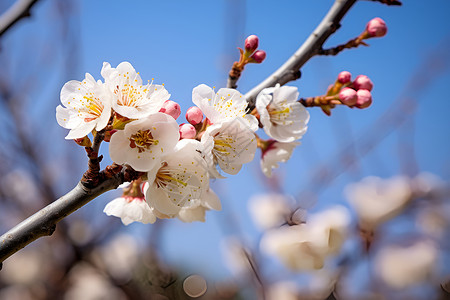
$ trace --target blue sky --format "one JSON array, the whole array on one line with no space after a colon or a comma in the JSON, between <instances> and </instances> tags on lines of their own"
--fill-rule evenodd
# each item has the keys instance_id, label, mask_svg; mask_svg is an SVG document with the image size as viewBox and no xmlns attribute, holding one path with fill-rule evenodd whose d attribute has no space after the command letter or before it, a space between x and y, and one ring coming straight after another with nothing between
<instances>
[{"instance_id":1,"label":"blue sky","mask_svg":"<svg viewBox=\"0 0 450 300\"><path fill-rule=\"evenodd\" d=\"M314 209L321 209L332 203L343 203L342 189L348 183L369 175L388 177L401 173L403 163L413 149L420 170L432 172L448 181L450 173L449 102L447 94L450 83L449 59L450 47L450 3L446 0L427 1L409 0L401 7L390 7L368 1L359 1L344 18L341 29L325 44L332 47L358 35L370 19L381 16L389 27L386 37L368 40L370 46L346 51L335 57L314 57L302 70L302 78L290 84L298 87L301 97L322 95L341 70L349 70L353 75L366 74L374 81L373 105L365 110L337 108L329 118L318 109L310 109L311 118L308 131L289 162L274 173L280 175L283 192L296 196L309 185L310 179L319 165L336 165L336 154L351 141L374 131L375 121L387 111L399 110L394 101L401 96L412 100L402 111L414 108L416 113L404 125L376 143L376 148L361 159L358 168L339 177L319 193ZM99 1L79 0L75 12L79 27L75 29L79 37L80 62L67 76L55 80L63 83L72 79L81 80L87 71L99 80L102 62L110 62L113 67L123 61L130 61L144 80L155 78L155 83L164 83L171 95L171 99L180 103L183 111L192 106L191 97L192 89L202 83L219 88L224 86L230 66L238 57L237 47L242 47L246 35L257 34L260 38L260 48L267 52L267 58L262 65L247 65L237 89L245 93L275 70L299 47L321 20L334 1L258 1L254 0L242 1ZM219 278L226 275L218 245L232 223L237 225L251 245L256 243L259 233L249 220L246 202L252 195L269 191L259 169L259 163L256 158L237 175L213 184L222 199L223 212L209 212L206 223L186 224L176 221L165 222L165 229L162 240L162 249L167 259L184 265L194 272L204 272ZM419 93L404 88L412 76L430 55L438 49L445 55L437 64L448 67ZM22 22L15 30L29 32L34 30L32 24L50 25L51 21L45 11L53 1L42 0L36 7L34 19ZM98 212L98 218L107 218L101 212L105 203L115 195L111 193L88 206ZM53 130L60 136L59 143L64 143L65 130L58 127L55 120ZM420 83L436 72L430 64ZM134 232L141 233L145 225L136 224L128 227ZM408 148L399 150L399 145L413 144L413 148ZM55 117L53 110L48 112L49 119ZM299 202L304 203L310 200L301 198ZM183 113L178 122L184 122Z\"/></svg>"}]
</instances>

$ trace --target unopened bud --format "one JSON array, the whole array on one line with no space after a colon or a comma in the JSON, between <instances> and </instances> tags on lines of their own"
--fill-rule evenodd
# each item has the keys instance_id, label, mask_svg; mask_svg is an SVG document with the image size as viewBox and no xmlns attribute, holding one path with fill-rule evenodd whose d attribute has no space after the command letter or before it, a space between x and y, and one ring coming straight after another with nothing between
<instances>
[{"instance_id":1,"label":"unopened bud","mask_svg":"<svg viewBox=\"0 0 450 300\"><path fill-rule=\"evenodd\" d=\"M179 104L173 101L169 100L165 101L161 109L160 108L160 112L167 114L171 116L176 120L180 115L181 113L181 109Z\"/></svg>"},{"instance_id":2,"label":"unopened bud","mask_svg":"<svg viewBox=\"0 0 450 300\"><path fill-rule=\"evenodd\" d=\"M372 97L370 91L365 89L361 89L357 91L357 98L356 107L361 109L369 107L372 103Z\"/></svg>"},{"instance_id":3,"label":"unopened bud","mask_svg":"<svg viewBox=\"0 0 450 300\"><path fill-rule=\"evenodd\" d=\"M266 57L266 52L262 50L258 50L253 53L250 58L252 58L254 63L261 63Z\"/></svg>"},{"instance_id":4,"label":"unopened bud","mask_svg":"<svg viewBox=\"0 0 450 300\"><path fill-rule=\"evenodd\" d=\"M202 113L201 109L196 106L193 106L188 109L185 116L187 121L191 124L193 125L197 125L198 124L202 121L203 117L203 113Z\"/></svg>"},{"instance_id":5,"label":"unopened bud","mask_svg":"<svg viewBox=\"0 0 450 300\"><path fill-rule=\"evenodd\" d=\"M343 71L339 73L338 77L338 81L343 84L345 84L351 81L351 73L347 71Z\"/></svg>"},{"instance_id":6,"label":"unopened bud","mask_svg":"<svg viewBox=\"0 0 450 300\"><path fill-rule=\"evenodd\" d=\"M357 102L357 93L354 89L346 87L342 89L339 94L339 98L343 104L347 105L348 106L352 106L356 104Z\"/></svg>"},{"instance_id":7,"label":"unopened bud","mask_svg":"<svg viewBox=\"0 0 450 300\"><path fill-rule=\"evenodd\" d=\"M258 48L259 40L259 38L255 35L250 35L245 41L245 51L251 54L252 53Z\"/></svg>"},{"instance_id":8,"label":"unopened bud","mask_svg":"<svg viewBox=\"0 0 450 300\"><path fill-rule=\"evenodd\" d=\"M193 125L185 123L181 124L179 126L180 139L194 139L196 135L196 130Z\"/></svg>"},{"instance_id":9,"label":"unopened bud","mask_svg":"<svg viewBox=\"0 0 450 300\"><path fill-rule=\"evenodd\" d=\"M369 21L366 26L366 30L371 37L380 37L384 36L387 32L387 27L385 21L378 17Z\"/></svg>"},{"instance_id":10,"label":"unopened bud","mask_svg":"<svg viewBox=\"0 0 450 300\"><path fill-rule=\"evenodd\" d=\"M353 83L353 86L356 90L363 89L370 91L372 90L373 86L373 84L371 80L365 75L358 75L355 79Z\"/></svg>"}]
</instances>

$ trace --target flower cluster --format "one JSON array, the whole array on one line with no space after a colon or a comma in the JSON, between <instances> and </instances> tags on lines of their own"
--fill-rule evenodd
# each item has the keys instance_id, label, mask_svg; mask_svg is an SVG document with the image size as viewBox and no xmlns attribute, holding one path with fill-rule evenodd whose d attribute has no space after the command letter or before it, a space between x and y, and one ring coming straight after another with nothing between
<instances>
[{"instance_id":1,"label":"flower cluster","mask_svg":"<svg viewBox=\"0 0 450 300\"><path fill-rule=\"evenodd\" d=\"M259 139L255 133L261 123L267 133L279 143L265 147L262 161L266 175L276 164L275 160L283 161L288 159L297 140L305 133L309 115L303 106L297 102L298 93L295 87L277 87L263 91L257 101L258 112L249 113L245 97L235 89L223 88L216 91L203 83L193 89L192 100L195 105L187 110L186 117L187 123L178 124L176 120L181 114L180 104L168 99L170 95L163 85L154 84L153 80L144 84L138 72L127 62L122 62L115 69L108 63L104 63L101 73L103 80L97 81L88 73L83 81L70 81L63 86L61 93L61 104L56 108L56 117L61 126L70 130L66 138L75 140L80 146L91 147L92 143L87 135L91 133L95 136L101 131L109 145L109 156L115 164L131 168L143 175L124 190L123 196L112 201L105 208L105 214L119 216L126 225L132 222L153 223L158 218L177 218L185 222L204 221L206 210L221 210L220 200L209 187L210 178L223 178L224 173L232 175L237 174L244 164L253 160ZM258 44L250 37L246 43L246 51L253 54ZM273 149L288 149L289 155Z\"/></svg>"}]
</instances>

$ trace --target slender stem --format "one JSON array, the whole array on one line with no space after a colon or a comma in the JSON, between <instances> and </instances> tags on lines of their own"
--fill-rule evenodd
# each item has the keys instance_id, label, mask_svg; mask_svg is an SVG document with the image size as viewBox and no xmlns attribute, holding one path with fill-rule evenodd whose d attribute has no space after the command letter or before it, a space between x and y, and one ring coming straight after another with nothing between
<instances>
[{"instance_id":1,"label":"slender stem","mask_svg":"<svg viewBox=\"0 0 450 300\"><path fill-rule=\"evenodd\" d=\"M281 86L300 77L300 68L311 58L317 54L325 42L340 26L340 21L356 1L357 0L336 0L332 7L319 25L301 46L281 67L259 84L244 95L249 103L249 107L253 108L255 99L261 90L268 87L275 86L278 82Z\"/></svg>"},{"instance_id":2,"label":"slender stem","mask_svg":"<svg viewBox=\"0 0 450 300\"><path fill-rule=\"evenodd\" d=\"M31 8L38 0L18 0L2 15L0 17L0 37L10 28L17 22L22 18L29 16L30 14L29 12Z\"/></svg>"}]
</instances>

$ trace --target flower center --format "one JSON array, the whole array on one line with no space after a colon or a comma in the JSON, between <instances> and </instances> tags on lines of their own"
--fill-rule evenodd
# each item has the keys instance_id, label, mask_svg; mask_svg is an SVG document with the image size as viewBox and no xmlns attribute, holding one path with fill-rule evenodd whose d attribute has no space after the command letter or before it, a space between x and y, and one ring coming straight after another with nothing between
<instances>
[{"instance_id":1,"label":"flower center","mask_svg":"<svg viewBox=\"0 0 450 300\"><path fill-rule=\"evenodd\" d=\"M221 139L219 138L215 139L214 142L214 150L221 153L221 154L228 155L230 154L230 151L232 148L233 139L229 137L226 137Z\"/></svg>"},{"instance_id":2,"label":"flower center","mask_svg":"<svg viewBox=\"0 0 450 300\"><path fill-rule=\"evenodd\" d=\"M85 122L89 122L94 120L100 117L104 107L99 98L94 97L91 92L90 94L92 95L87 96L83 96L84 100L80 101L85 109L83 111L79 110L79 114L84 113L84 120Z\"/></svg>"},{"instance_id":3,"label":"flower center","mask_svg":"<svg viewBox=\"0 0 450 300\"><path fill-rule=\"evenodd\" d=\"M117 85L115 92L118 96L118 100L117 104L122 106L135 107L136 107L138 103L136 102L143 97L142 93L139 87L135 87L129 84L124 84L124 85L121 90ZM142 91L146 93L146 90Z\"/></svg>"},{"instance_id":4,"label":"flower center","mask_svg":"<svg viewBox=\"0 0 450 300\"><path fill-rule=\"evenodd\" d=\"M275 125L288 125L292 124L293 120L289 120L291 111L290 107L284 104L280 104L282 105L276 107L273 105L269 104L268 107L267 107L271 122Z\"/></svg>"},{"instance_id":5,"label":"flower center","mask_svg":"<svg viewBox=\"0 0 450 300\"><path fill-rule=\"evenodd\" d=\"M150 130L140 130L135 134L131 135L129 139L130 141L130 147L133 148L137 148L139 153L141 153L147 150L149 150L152 145L158 145L159 141L159 140L153 138L152 134L151 134Z\"/></svg>"}]
</instances>

